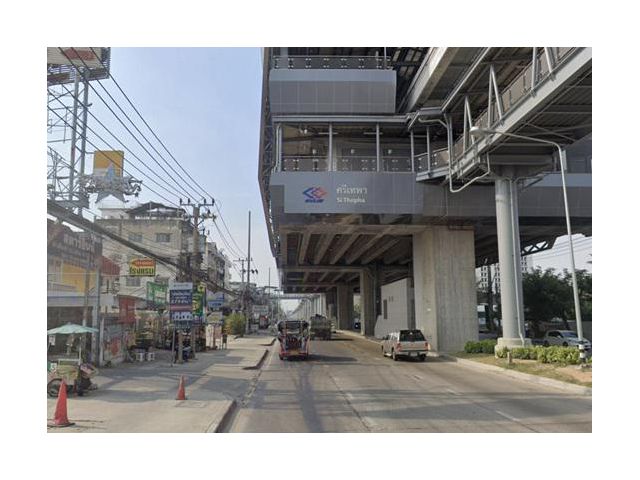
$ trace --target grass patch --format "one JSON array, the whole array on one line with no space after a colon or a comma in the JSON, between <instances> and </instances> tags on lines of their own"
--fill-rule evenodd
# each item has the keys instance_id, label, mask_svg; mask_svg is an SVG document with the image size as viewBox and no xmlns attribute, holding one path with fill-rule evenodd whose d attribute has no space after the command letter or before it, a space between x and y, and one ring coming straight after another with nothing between
<instances>
[{"instance_id":1,"label":"grass patch","mask_svg":"<svg viewBox=\"0 0 640 480\"><path fill-rule=\"evenodd\" d=\"M534 360L526 360L514 359L511 365L508 364L506 359L501 359L489 354L472 354L461 352L454 355L459 358L466 359L478 362L524 373L531 374L562 381L590 388L592 387L591 370L581 371L575 366L569 366L557 364L548 364L540 363Z\"/></svg>"}]
</instances>

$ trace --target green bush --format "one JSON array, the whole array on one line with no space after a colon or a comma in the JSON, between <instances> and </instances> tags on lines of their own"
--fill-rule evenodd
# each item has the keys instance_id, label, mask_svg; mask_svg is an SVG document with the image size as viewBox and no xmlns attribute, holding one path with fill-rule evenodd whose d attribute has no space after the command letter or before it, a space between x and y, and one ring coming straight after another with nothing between
<instances>
[{"instance_id":1,"label":"green bush","mask_svg":"<svg viewBox=\"0 0 640 480\"><path fill-rule=\"evenodd\" d=\"M245 320L244 315L238 313L234 313L225 319L224 329L227 334L240 335L244 333L246 328L246 324Z\"/></svg>"},{"instance_id":2,"label":"green bush","mask_svg":"<svg viewBox=\"0 0 640 480\"><path fill-rule=\"evenodd\" d=\"M482 346L482 353L491 354L495 353L495 348L497 344L497 340L484 340L480 342Z\"/></svg>"},{"instance_id":3,"label":"green bush","mask_svg":"<svg viewBox=\"0 0 640 480\"><path fill-rule=\"evenodd\" d=\"M511 349L511 354L512 358L517 359L528 359L528 348L526 347L515 347Z\"/></svg>"},{"instance_id":4,"label":"green bush","mask_svg":"<svg viewBox=\"0 0 640 480\"><path fill-rule=\"evenodd\" d=\"M469 341L465 343L464 350L467 353L484 353L493 354L496 344L496 340L483 340L481 341Z\"/></svg>"},{"instance_id":5,"label":"green bush","mask_svg":"<svg viewBox=\"0 0 640 480\"><path fill-rule=\"evenodd\" d=\"M479 342L469 341L465 343L464 350L467 353L480 353L479 346Z\"/></svg>"},{"instance_id":6,"label":"green bush","mask_svg":"<svg viewBox=\"0 0 640 480\"><path fill-rule=\"evenodd\" d=\"M497 358L505 358L509 350L513 359L525 359L536 360L541 363L547 363L570 364L575 365L580 363L579 352L578 348L572 347L550 346L550 347L535 346L531 347L515 347L510 350L506 348L496 351Z\"/></svg>"},{"instance_id":7,"label":"green bush","mask_svg":"<svg viewBox=\"0 0 640 480\"><path fill-rule=\"evenodd\" d=\"M497 341L493 340L485 340L477 342L470 341L465 344L464 349L465 353L494 353L499 358L506 358L509 350L513 359L535 360L541 363L547 363L568 364L575 365L580 363L579 352L578 348L572 347L553 346L547 347L540 346L520 347L515 347L511 349L504 348L499 350L495 349Z\"/></svg>"},{"instance_id":8,"label":"green bush","mask_svg":"<svg viewBox=\"0 0 640 480\"><path fill-rule=\"evenodd\" d=\"M499 358L506 358L507 356L508 348L504 347L501 349L499 349L495 351L496 356Z\"/></svg>"}]
</instances>

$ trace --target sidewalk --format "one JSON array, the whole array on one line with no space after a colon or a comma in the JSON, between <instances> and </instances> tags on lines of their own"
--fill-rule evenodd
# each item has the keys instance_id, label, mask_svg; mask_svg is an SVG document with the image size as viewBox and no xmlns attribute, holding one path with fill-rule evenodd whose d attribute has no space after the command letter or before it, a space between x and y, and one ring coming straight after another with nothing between
<instances>
[{"instance_id":1,"label":"sidewalk","mask_svg":"<svg viewBox=\"0 0 640 480\"><path fill-rule=\"evenodd\" d=\"M69 396L67 404L68 417L75 425L65 428L47 428L48 432L62 433L83 432L215 432L235 406L235 401L243 396L255 376L273 337L261 335L252 335L229 340L228 349L198 352L195 360L182 364L170 365L170 351L157 350L155 362L121 364L117 367L101 369L95 381L99 388L83 397ZM175 401L181 375L185 378L186 401ZM49 423L53 417L57 399L47 398L47 417Z\"/></svg>"}]
</instances>

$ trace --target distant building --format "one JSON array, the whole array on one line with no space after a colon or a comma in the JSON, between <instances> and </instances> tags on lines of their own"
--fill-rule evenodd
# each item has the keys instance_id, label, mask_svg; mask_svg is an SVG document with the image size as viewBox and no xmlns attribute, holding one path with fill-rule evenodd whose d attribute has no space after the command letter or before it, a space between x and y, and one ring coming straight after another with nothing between
<instances>
[{"instance_id":1,"label":"distant building","mask_svg":"<svg viewBox=\"0 0 640 480\"><path fill-rule=\"evenodd\" d=\"M182 251L186 252L192 241L193 229L183 209L170 207L154 202L148 202L137 207L117 212L117 216L108 211L104 212L104 218L95 220L97 224L135 244L178 262ZM129 266L132 261L144 258L144 255L108 238L103 240L105 256L120 266L119 295L136 299L138 309L146 299L148 282L165 283L176 278L177 269L155 261L155 275L147 276L131 275Z\"/></svg>"},{"instance_id":2,"label":"distant building","mask_svg":"<svg viewBox=\"0 0 640 480\"><path fill-rule=\"evenodd\" d=\"M103 247L100 239L85 232L77 232L64 225L48 220L47 225L47 325L48 329L63 325L68 322L81 324L83 319L85 296L85 285L87 285L87 296L89 309L90 323L97 303L97 293L96 284L98 267L102 261L102 253Z\"/></svg>"},{"instance_id":3,"label":"distant building","mask_svg":"<svg viewBox=\"0 0 640 480\"><path fill-rule=\"evenodd\" d=\"M204 268L206 268L209 278L222 287L226 288L230 287L231 277L230 271L231 267L231 260L220 250L219 250L215 242L206 242L204 246L204 257L203 255Z\"/></svg>"},{"instance_id":4,"label":"distant building","mask_svg":"<svg viewBox=\"0 0 640 480\"><path fill-rule=\"evenodd\" d=\"M491 278L493 286L493 291L500 294L500 266L498 262L497 264L482 266L479 270L479 275L480 287L483 291L487 291L489 287L489 269L491 269ZM531 269L531 262L528 256L521 256L521 269L522 273L525 273Z\"/></svg>"}]
</instances>

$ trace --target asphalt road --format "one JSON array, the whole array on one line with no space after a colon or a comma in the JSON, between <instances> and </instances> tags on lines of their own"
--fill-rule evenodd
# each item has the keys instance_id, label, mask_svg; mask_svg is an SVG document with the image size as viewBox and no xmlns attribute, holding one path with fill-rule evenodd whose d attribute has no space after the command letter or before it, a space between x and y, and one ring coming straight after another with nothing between
<instances>
[{"instance_id":1,"label":"asphalt road","mask_svg":"<svg viewBox=\"0 0 640 480\"><path fill-rule=\"evenodd\" d=\"M378 346L368 341L338 334L332 341L312 341L310 359L282 361L277 356L277 341L272 348L259 376L246 394L229 426L230 432L592 432L591 398L569 393L549 387L531 384L492 372L479 372L453 362L429 357L426 362L403 360L397 362L382 356Z\"/></svg>"}]
</instances>

